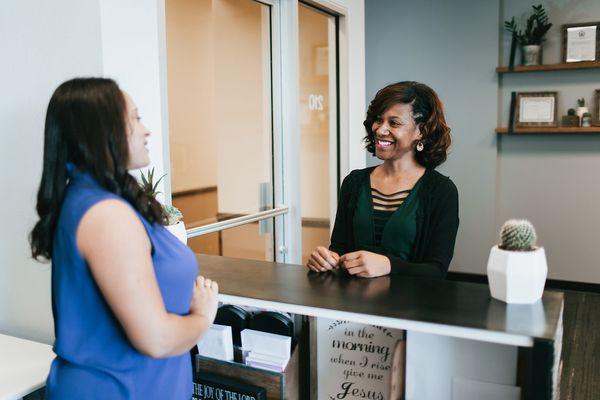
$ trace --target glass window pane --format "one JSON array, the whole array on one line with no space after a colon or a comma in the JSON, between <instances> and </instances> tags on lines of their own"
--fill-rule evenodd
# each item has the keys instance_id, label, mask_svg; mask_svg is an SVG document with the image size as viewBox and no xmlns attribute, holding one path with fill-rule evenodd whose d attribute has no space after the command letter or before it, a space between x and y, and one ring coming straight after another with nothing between
<instances>
[{"instance_id":1,"label":"glass window pane","mask_svg":"<svg viewBox=\"0 0 600 400\"><path fill-rule=\"evenodd\" d=\"M299 44L300 58L299 73L300 77L299 88L299 107L301 138L301 153L300 157L301 169L301 184L303 263L307 260L308 254L318 245L325 245L329 244L331 191L337 184L337 137L336 66L335 43L335 18L312 7L301 4L299 8Z\"/></svg>"},{"instance_id":2,"label":"glass window pane","mask_svg":"<svg viewBox=\"0 0 600 400\"><path fill-rule=\"evenodd\" d=\"M272 208L272 143L270 6L251 0L165 0L168 85L172 200L174 205L181 209L187 229L224 219Z\"/></svg>"}]
</instances>

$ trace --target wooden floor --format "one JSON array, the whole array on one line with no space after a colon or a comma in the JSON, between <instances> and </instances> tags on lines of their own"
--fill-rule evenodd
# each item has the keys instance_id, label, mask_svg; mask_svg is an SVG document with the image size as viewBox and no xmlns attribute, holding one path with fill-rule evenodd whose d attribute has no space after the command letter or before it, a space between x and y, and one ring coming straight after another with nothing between
<instances>
[{"instance_id":1,"label":"wooden floor","mask_svg":"<svg viewBox=\"0 0 600 400\"><path fill-rule=\"evenodd\" d=\"M564 330L562 356L562 366L559 400L588 400L600 399L600 294L569 291L565 291L565 301L563 319Z\"/></svg>"}]
</instances>

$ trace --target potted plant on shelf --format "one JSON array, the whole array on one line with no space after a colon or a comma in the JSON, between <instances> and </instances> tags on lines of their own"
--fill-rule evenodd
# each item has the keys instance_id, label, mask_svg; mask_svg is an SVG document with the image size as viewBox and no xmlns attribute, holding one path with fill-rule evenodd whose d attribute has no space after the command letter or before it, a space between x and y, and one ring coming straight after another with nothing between
<instances>
[{"instance_id":1,"label":"potted plant on shelf","mask_svg":"<svg viewBox=\"0 0 600 400\"><path fill-rule=\"evenodd\" d=\"M589 112L589 110L587 106L585 106L585 98L581 97L583 98L578 98L577 101L578 106L576 112L576 114L579 118L579 125L582 126L583 124L583 116L584 114Z\"/></svg>"},{"instance_id":2,"label":"potted plant on shelf","mask_svg":"<svg viewBox=\"0 0 600 400\"><path fill-rule=\"evenodd\" d=\"M182 220L183 216L179 209L171 205L163 205L167 218L165 228L168 230L182 242L187 245L187 236L185 226ZM141 183L140 185L147 194L155 198L160 193L157 189L160 182L167 174L163 175L154 183L154 167L150 170L148 170L146 175L142 170L141 175Z\"/></svg>"},{"instance_id":3,"label":"potted plant on shelf","mask_svg":"<svg viewBox=\"0 0 600 400\"><path fill-rule=\"evenodd\" d=\"M561 125L561 126L566 127L578 127L580 124L580 119L576 114L576 110L573 108L569 108L566 116L562 116Z\"/></svg>"},{"instance_id":4,"label":"potted plant on shelf","mask_svg":"<svg viewBox=\"0 0 600 400\"><path fill-rule=\"evenodd\" d=\"M491 296L506 303L525 304L534 303L542 297L547 273L547 263L544 248L536 246L537 237L534 227L528 220L507 220L502 227L500 235L501 244L492 248L488 259L487 272Z\"/></svg>"},{"instance_id":5,"label":"potted plant on shelf","mask_svg":"<svg viewBox=\"0 0 600 400\"><path fill-rule=\"evenodd\" d=\"M519 28L514 17L509 21L504 22L505 28L512 34L513 40L516 40L521 47L522 61L522 65L538 65L542 64L542 43L545 39L545 35L552 26L548 21L548 17L542 5L533 5L533 12L528 18L526 22L524 32Z\"/></svg>"}]
</instances>

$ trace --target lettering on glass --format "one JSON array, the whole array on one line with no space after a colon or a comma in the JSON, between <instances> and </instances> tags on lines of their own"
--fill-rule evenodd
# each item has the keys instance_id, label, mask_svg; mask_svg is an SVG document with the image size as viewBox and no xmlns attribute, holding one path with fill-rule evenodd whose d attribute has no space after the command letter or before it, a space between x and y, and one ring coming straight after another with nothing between
<instances>
[{"instance_id":1,"label":"lettering on glass","mask_svg":"<svg viewBox=\"0 0 600 400\"><path fill-rule=\"evenodd\" d=\"M309 110L314 111L323 111L324 109L323 105L324 103L324 97L323 95L315 94L310 94L308 100L308 104Z\"/></svg>"}]
</instances>

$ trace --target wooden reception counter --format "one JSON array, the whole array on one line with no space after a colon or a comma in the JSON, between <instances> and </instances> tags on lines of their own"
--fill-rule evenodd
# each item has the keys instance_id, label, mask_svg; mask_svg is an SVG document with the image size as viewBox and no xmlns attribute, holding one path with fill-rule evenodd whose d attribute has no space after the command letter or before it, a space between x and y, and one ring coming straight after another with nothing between
<instances>
[{"instance_id":1,"label":"wooden reception counter","mask_svg":"<svg viewBox=\"0 0 600 400\"><path fill-rule=\"evenodd\" d=\"M523 350L519 360L525 366L522 370L523 399L553 399L555 380L562 340L563 293L546 291L540 301L533 305L508 305L491 298L487 285L450 281L387 276L373 279L354 278L343 271L316 274L301 266L205 255L198 255L201 274L218 282L220 289L219 300L225 303L258 307L310 316L337 319L416 332L429 333L451 337L515 346Z\"/></svg>"}]
</instances>

